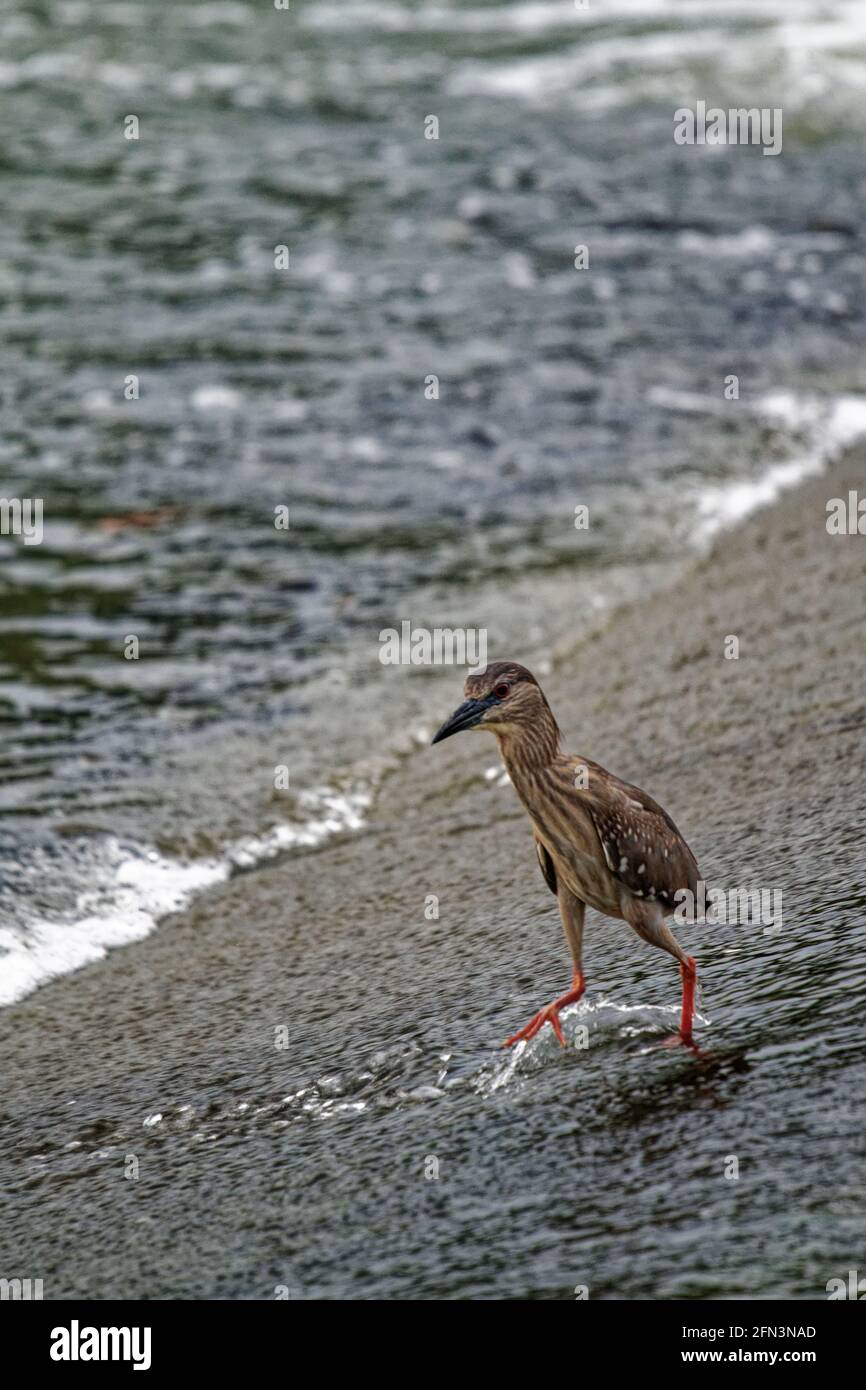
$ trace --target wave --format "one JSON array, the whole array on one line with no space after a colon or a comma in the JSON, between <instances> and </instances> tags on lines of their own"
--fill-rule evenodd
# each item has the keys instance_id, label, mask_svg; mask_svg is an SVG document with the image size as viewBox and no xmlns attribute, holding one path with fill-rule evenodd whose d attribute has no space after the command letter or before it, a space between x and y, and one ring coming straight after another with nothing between
<instances>
[{"instance_id":1,"label":"wave","mask_svg":"<svg viewBox=\"0 0 866 1390\"><path fill-rule=\"evenodd\" d=\"M298 802L307 817L296 824L280 823L261 835L250 835L234 842L219 857L183 862L165 857L155 849L106 835L93 845L90 872L100 886L79 894L70 917L61 921L37 917L20 929L0 928L0 1006L13 1004L46 982L104 958L108 951L149 936L164 918L187 907L195 897L241 872L295 849L312 848L339 834L359 830L374 794L373 785L357 785L345 790L325 786L303 793Z\"/></svg>"}]
</instances>

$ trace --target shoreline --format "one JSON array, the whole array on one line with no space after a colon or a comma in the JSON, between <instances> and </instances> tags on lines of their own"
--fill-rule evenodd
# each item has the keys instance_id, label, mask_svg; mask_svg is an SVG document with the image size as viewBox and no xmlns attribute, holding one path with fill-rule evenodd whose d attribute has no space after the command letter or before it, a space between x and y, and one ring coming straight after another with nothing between
<instances>
[{"instance_id":1,"label":"shoreline","mask_svg":"<svg viewBox=\"0 0 866 1390\"><path fill-rule=\"evenodd\" d=\"M43 918L29 922L24 937L1 927L5 966L0 984L0 1009L16 1003L48 982L103 960L108 953L153 935L174 915L190 910L197 898L244 872L359 829L388 774L417 749L418 740L406 732L420 721L419 700L401 691L403 735L383 748L375 766L364 756L350 764L350 784L331 767L317 774L317 784L301 793L294 811L307 810L307 819L285 819L242 831L216 845L211 854L171 855L161 850L162 835L144 839L105 830L89 844L91 881L89 891L79 891L78 914L61 921ZM551 669L551 654L566 658L610 622L612 613L639 602L639 580L647 592L660 596L684 579L725 534L811 477L821 477L866 436L866 395L842 392L825 400L782 391L762 396L749 408L755 416L805 430L810 443L802 455L768 465L755 480L706 486L697 504L692 530L693 544L683 563L673 570L667 565L640 566L627 573L613 560L599 572L608 592L589 591L591 617L577 637L552 634L539 651L524 654L542 675ZM511 601L554 611L564 599L562 573L552 581L541 570L510 586ZM465 665L473 669L487 660L487 627L456 629L470 640ZM358 647L345 652L339 687L345 693L357 664L366 676ZM399 639L400 659L394 665L414 665L408 656L410 620L403 619ZM420 664L434 667L443 693L451 670L439 657ZM352 722L359 711L335 705L332 714ZM489 590L475 597L474 607L494 600ZM321 741L329 730L327 720L314 733ZM502 650L516 646L499 631ZM448 613L436 612L433 620L451 623ZM372 724L366 734L374 739L383 731ZM677 409L677 397L667 395L668 406ZM438 633L453 630L434 626L434 648ZM678 403L694 410L694 400Z\"/></svg>"},{"instance_id":2,"label":"shoreline","mask_svg":"<svg viewBox=\"0 0 866 1390\"><path fill-rule=\"evenodd\" d=\"M382 748L378 767L371 768L365 756L350 764L351 783L336 777L335 767L317 773L317 784L301 793L293 811L306 810L306 819L288 818L247 829L217 843L210 855L168 856L161 849L162 836L113 835L107 830L89 842L91 883L79 891L78 914L63 921L43 918L28 922L25 936L0 927L5 966L0 983L0 1008L10 1006L50 981L104 959L107 953L149 937L174 915L188 911L200 895L244 872L363 827L368 809L388 775L418 743L405 735ZM587 598L595 621L583 618L579 637L552 635L524 657L543 674L550 669L550 653L566 656L602 629L618 608L639 602L640 587L659 596L685 578L722 536L811 476L820 477L866 435L866 396L843 392L825 399L781 391L762 396L749 407L755 417L803 430L809 442L802 455L771 463L753 480L707 486L695 505L691 548L680 566L642 564L629 571L613 559L598 573L608 593L591 588ZM508 592L513 605L555 612L567 595L561 571L552 579L537 570L519 581L512 577ZM452 631L449 613L434 613L434 661L412 662L409 654L411 619L402 619L401 630L387 629L398 643L399 659L382 665L424 665L427 675L436 675L445 700L450 663L442 664L439 633ZM473 669L487 660L488 628L456 628L468 641L466 666ZM362 654L367 644L346 651L339 673L344 697L356 664L366 679ZM404 687L397 713L405 730L419 722L418 701ZM501 598L488 589L474 595L472 607L497 606ZM350 725L359 712L338 702L331 711ZM327 719L305 732L322 743L331 731ZM492 629L502 650L516 648L495 621ZM366 734L375 741L384 729L373 721ZM676 410L677 397L667 395L667 405ZM431 598L418 595L423 610ZM694 410L694 400L678 402Z\"/></svg>"},{"instance_id":3,"label":"shoreline","mask_svg":"<svg viewBox=\"0 0 866 1390\"><path fill-rule=\"evenodd\" d=\"M479 736L412 755L387 777L364 829L219 885L145 939L43 987L0 1012L0 1054L6 1079L1 1155L18 1180L18 1211L0 1238L3 1269L45 1278L45 1297L262 1297L292 1269L298 1297L563 1297L531 1241L507 1252L494 1232L489 1254L498 1268L456 1278L458 1251L439 1239L426 1194L403 1184L401 1154L438 1152L434 1133L464 1106L457 1134L482 1126L530 1125L541 1171L555 1187L556 1163L537 1125L532 1087L569 1086L567 1064L543 1038L518 1060L497 1047L564 980L568 967L554 908L534 865L529 825L510 787L488 773L498 762L494 740ZM760 1083L763 1049L783 1046L794 1025L819 1038L819 1021L798 1011L797 994L828 972L835 922L814 919L833 882L855 881L866 792L861 780L863 554L855 537L827 535L825 501L861 484L864 451L859 448L725 535L666 591L617 609L571 652L558 654L543 684L572 751L585 753L654 795L672 814L710 882L783 888L786 926L777 939L684 928L704 981L706 1030L723 1060L722 1091L746 1064ZM690 1077L681 1058L626 1059L604 1011L607 1000L646 1010L636 1021L652 1032L652 1011L676 1008L676 979L659 953L643 949L621 927L589 914L586 948L589 1008L598 1010L599 1045L575 1095L595 1094L602 1108L624 1088L656 1088L656 1107L680 1123L673 1078ZM811 1296L779 1259L762 1293L757 1273L739 1285L715 1251L718 1293L690 1292L656 1266L649 1295L642 1272L595 1285L606 1297ZM394 1207L414 1212L439 1263L433 1270L413 1244L407 1269L390 1256ZM355 1200L361 1231L337 1232L333 1214ZM590 1224L567 1232L583 1251L601 1239ZM123 1160L131 1152L141 1160L141 1185L123 1179ZM331 1271L309 1223L315 1219L336 1255ZM456 671L451 706L430 712L431 728L459 702L462 681ZM724 661L723 639L740 635L740 660ZM438 897L439 918L424 919L428 895ZM857 1260L854 1235L837 1260ZM851 936L866 930L858 905ZM559 1127L568 1123L548 1094Z\"/></svg>"}]
</instances>

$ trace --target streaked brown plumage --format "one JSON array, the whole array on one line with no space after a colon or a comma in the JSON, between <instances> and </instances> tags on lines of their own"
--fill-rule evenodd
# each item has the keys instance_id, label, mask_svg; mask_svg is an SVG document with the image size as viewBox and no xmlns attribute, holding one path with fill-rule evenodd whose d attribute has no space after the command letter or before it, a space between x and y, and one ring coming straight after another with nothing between
<instances>
[{"instance_id":1,"label":"streaked brown plumage","mask_svg":"<svg viewBox=\"0 0 866 1390\"><path fill-rule=\"evenodd\" d=\"M537 856L547 885L557 898L574 968L571 990L537 1013L528 1025L505 1043L532 1038L547 1021L564 1044L558 1010L580 999L585 987L582 965L583 924L587 904L608 916L626 921L645 941L669 952L681 964L683 1000L679 1040L694 1048L692 1033L696 962L684 953L664 920L673 912L681 889L697 893L699 870L691 851L667 813L644 791L620 780L592 760L562 752L560 731L544 695L532 673L516 662L498 662L467 678L464 689L466 700L436 734L433 744L467 728L487 729L495 734L507 772L533 823Z\"/></svg>"}]
</instances>

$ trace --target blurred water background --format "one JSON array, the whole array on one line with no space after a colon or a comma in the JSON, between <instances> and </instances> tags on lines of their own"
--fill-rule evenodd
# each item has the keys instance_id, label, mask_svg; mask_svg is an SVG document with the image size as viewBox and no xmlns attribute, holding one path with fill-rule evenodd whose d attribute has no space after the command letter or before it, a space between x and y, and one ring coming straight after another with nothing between
<instances>
[{"instance_id":1,"label":"blurred water background","mask_svg":"<svg viewBox=\"0 0 866 1390\"><path fill-rule=\"evenodd\" d=\"M0 149L0 496L44 498L43 544L0 536L0 1002L146 932L193 892L281 852L295 853L360 825L389 766L423 739L431 708L454 704L456 673L380 666L378 631L401 622L485 627L490 653L543 663L619 600L669 578L706 538L829 459L864 430L866 11L858 0L592 3L294 2L288 12L240 1L9 3L0 14L0 71L5 136ZM784 149L681 147L673 142L673 111L697 102L783 108ZM574 506L590 505L590 531L574 530ZM141 660L123 659L127 635L139 636ZM274 766L290 768L289 790L274 790ZM276 506L289 506L290 530L274 529ZM589 269L573 268L576 245L589 246ZM140 118L139 140L123 138L128 114ZM725 377L739 377L739 400L724 399ZM274 268L277 245L289 247L289 270ZM140 399L124 399L128 375L139 377ZM427 116L439 118L439 140L424 139ZM429 375L439 377L439 400L424 396Z\"/></svg>"}]
</instances>

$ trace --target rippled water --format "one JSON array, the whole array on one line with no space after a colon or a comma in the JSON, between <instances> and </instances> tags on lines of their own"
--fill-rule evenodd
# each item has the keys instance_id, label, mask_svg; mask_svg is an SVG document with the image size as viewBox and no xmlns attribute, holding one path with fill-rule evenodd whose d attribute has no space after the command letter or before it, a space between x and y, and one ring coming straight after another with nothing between
<instances>
[{"instance_id":1,"label":"rippled water","mask_svg":"<svg viewBox=\"0 0 866 1390\"><path fill-rule=\"evenodd\" d=\"M0 21L4 132L0 171L5 216L0 238L0 461L3 495L43 497L46 529L40 547L0 536L0 944L8 951L3 1000L149 929L165 910L242 866L356 827L426 704L427 672L383 683L377 632L402 620L486 627L491 648L533 655L579 633L604 604L665 577L695 541L801 474L862 428L864 66L866 27L859 4L609 4L581 14L565 3L294 5L288 13L241 3L104 3L8 4ZM672 110L699 98L785 108L784 155L764 159L759 149L683 150L671 140ZM576 504L591 505L592 531L574 531ZM724 401L724 378L739 375L741 401ZM290 790L274 791L274 766L290 768ZM589 271L572 267L579 243L590 246ZM140 118L140 139L122 138L127 115ZM139 638L141 660L122 657L129 634ZM274 529L277 506L289 506L290 530ZM439 117L439 140L423 138L427 115ZM439 400L424 398L429 375L439 377ZM275 269L275 247L285 245L290 269ZM124 398L128 376L138 377L139 400Z\"/></svg>"},{"instance_id":2,"label":"rippled water","mask_svg":"<svg viewBox=\"0 0 866 1390\"><path fill-rule=\"evenodd\" d=\"M222 1028L173 1070L167 1053L158 1079L131 1051L122 1093L99 1077L3 1126L16 1157L17 1223L27 1223L29 1258L49 1275L50 1297L405 1298L572 1298L582 1285L593 1299L821 1297L827 1278L857 1264L861 1247L863 1071L859 1043L842 1001L853 980L829 919L798 945L798 934L719 945L701 928L689 947L715 963L698 1027L702 1058L653 1046L677 1024L674 977L619 930L594 933L592 970L607 983L562 1017L570 1045L585 1031L579 1051L561 1051L549 1029L509 1054L496 1053L490 1023L514 1014L516 1000L496 978L495 923L482 908L463 952L474 978L467 997L478 998L479 979L490 989L489 1007L460 1020L453 988L439 971L428 981L434 1000L450 999L448 1020L425 1016L419 998L349 1001L343 990L317 1039L301 1028L289 1054L256 1047L259 1018L220 1056ZM315 1070L309 1054L318 1050L344 1053L343 1069ZM297 1088L280 1092L278 1076L311 1068ZM535 981L519 996L526 1011L538 1001ZM849 921L848 944L857 953L863 929ZM5 1230L0 1246L8 1263L12 1248ZM528 955L548 948L542 931ZM387 1044L371 1051L370 1039L391 1035Z\"/></svg>"}]
</instances>

